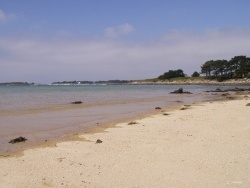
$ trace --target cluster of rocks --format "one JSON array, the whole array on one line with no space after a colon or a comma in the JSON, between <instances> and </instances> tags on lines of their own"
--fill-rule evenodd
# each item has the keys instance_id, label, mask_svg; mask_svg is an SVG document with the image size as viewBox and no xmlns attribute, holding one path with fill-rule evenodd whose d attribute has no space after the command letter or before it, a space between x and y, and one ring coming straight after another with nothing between
<instances>
[{"instance_id":1,"label":"cluster of rocks","mask_svg":"<svg viewBox=\"0 0 250 188\"><path fill-rule=\"evenodd\" d=\"M20 136L20 137L10 140L9 143L14 144L20 142L25 142L27 139L24 137Z\"/></svg>"},{"instance_id":2,"label":"cluster of rocks","mask_svg":"<svg viewBox=\"0 0 250 188\"><path fill-rule=\"evenodd\" d=\"M250 88L246 89L242 88L238 88L236 87L232 89L227 89L223 90L219 88L218 88L214 90L206 91L207 92L235 92L246 91L250 91Z\"/></svg>"},{"instance_id":3,"label":"cluster of rocks","mask_svg":"<svg viewBox=\"0 0 250 188\"><path fill-rule=\"evenodd\" d=\"M193 94L190 92L182 90L184 89L182 88L179 89L172 92L169 93L171 94Z\"/></svg>"}]
</instances>

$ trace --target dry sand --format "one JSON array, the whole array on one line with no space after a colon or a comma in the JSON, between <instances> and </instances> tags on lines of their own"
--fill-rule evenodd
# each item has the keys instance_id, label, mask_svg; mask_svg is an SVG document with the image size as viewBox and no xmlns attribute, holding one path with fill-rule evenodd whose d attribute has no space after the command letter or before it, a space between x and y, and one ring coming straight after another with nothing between
<instances>
[{"instance_id":1,"label":"dry sand","mask_svg":"<svg viewBox=\"0 0 250 188\"><path fill-rule=\"evenodd\" d=\"M228 187L250 187L250 106L245 106L250 100L245 99L229 101L208 103L202 105L192 106L185 110L170 111L168 115L158 114L135 122L139 124L129 125L124 123L118 124L116 128L111 128L102 133L83 135L88 141L76 141L59 143L53 148L41 148L26 150L22 157L0 158L0 187L144 187ZM103 143L95 143L98 138Z\"/></svg>"}]
</instances>

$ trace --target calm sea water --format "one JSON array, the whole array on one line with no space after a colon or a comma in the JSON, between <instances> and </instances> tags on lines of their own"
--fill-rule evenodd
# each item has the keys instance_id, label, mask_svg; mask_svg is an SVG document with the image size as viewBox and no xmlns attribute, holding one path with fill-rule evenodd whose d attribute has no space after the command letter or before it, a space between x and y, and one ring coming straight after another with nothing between
<instances>
[{"instance_id":1,"label":"calm sea water","mask_svg":"<svg viewBox=\"0 0 250 188\"><path fill-rule=\"evenodd\" d=\"M65 86L49 85L47 86L0 86L0 108L1 112L4 110L12 112L15 111L28 110L44 108L48 110L55 107L61 107L68 104L73 101L80 100L84 102L84 104L98 105L103 104L128 102L131 101L145 99L151 99L157 97L165 97L170 94L168 93L181 87L194 93L199 93L203 91L218 88L218 86L210 86L190 85L186 86L174 85L77 85ZM220 88L227 88L230 86L220 86Z\"/></svg>"},{"instance_id":2,"label":"calm sea water","mask_svg":"<svg viewBox=\"0 0 250 188\"><path fill-rule=\"evenodd\" d=\"M17 149L25 144L9 144L8 140L21 136L28 138L28 143L34 143L38 141L51 140L60 140L70 133L81 131L92 126L100 125L114 122L123 121L127 119L137 118L143 114L155 112L155 106L163 107L161 108L177 105L177 101L181 101L181 104L187 104L204 101L214 97L216 97L202 91L215 89L219 86L206 86L190 85L186 86L176 85L90 85L60 86L0 86L0 154ZM177 95L169 94L170 92L180 88L180 87L195 94L190 95ZM83 103L78 105L70 103L74 101L82 101ZM220 88L229 88L226 86L220 86Z\"/></svg>"}]
</instances>

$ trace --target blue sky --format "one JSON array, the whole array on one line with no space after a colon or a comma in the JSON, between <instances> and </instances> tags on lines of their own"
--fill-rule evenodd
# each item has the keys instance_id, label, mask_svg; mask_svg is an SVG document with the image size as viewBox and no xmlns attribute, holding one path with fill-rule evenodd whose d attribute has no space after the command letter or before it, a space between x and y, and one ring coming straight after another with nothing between
<instances>
[{"instance_id":1,"label":"blue sky","mask_svg":"<svg viewBox=\"0 0 250 188\"><path fill-rule=\"evenodd\" d=\"M12 0L0 0L0 82L15 81L23 81L43 83L49 83L54 81L73 80L98 80L121 79L136 79L153 78L171 69L181 68L189 75L196 71L200 71L200 66L206 61L212 59L229 59L236 55L249 55L250 43L250 0L211 0L207 1L195 0L185 1L177 0L173 1L165 0L128 0L124 1L114 0Z\"/></svg>"}]
</instances>

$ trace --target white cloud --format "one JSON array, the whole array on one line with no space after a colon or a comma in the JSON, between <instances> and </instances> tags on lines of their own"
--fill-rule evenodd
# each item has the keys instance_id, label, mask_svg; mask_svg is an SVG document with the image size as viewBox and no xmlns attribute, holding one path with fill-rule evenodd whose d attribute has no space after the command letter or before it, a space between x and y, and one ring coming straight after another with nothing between
<instances>
[{"instance_id":1,"label":"white cloud","mask_svg":"<svg viewBox=\"0 0 250 188\"><path fill-rule=\"evenodd\" d=\"M131 25L127 23L114 27L109 27L105 29L105 36L114 38L122 35L126 35L132 32L133 30L134 32L134 27Z\"/></svg>"},{"instance_id":2,"label":"white cloud","mask_svg":"<svg viewBox=\"0 0 250 188\"><path fill-rule=\"evenodd\" d=\"M1 11L0 9L0 23L3 22L5 22L7 20L7 16L2 9Z\"/></svg>"},{"instance_id":3,"label":"white cloud","mask_svg":"<svg viewBox=\"0 0 250 188\"><path fill-rule=\"evenodd\" d=\"M120 41L107 40L72 40L66 39L62 40L42 39L15 39L0 39L0 69L1 81L31 81L43 83L49 83L54 81L73 80L97 80L120 79L136 79L153 78L171 69L183 69L185 73L190 75L195 71L200 71L200 66L206 61L212 59L229 59L237 55L245 55L250 56L249 52L250 46L250 33L248 29L237 30L231 29L222 30L217 29L215 30L210 30L200 33L196 33L184 31L175 31L167 33L160 39L150 43L124 43Z\"/></svg>"}]
</instances>

